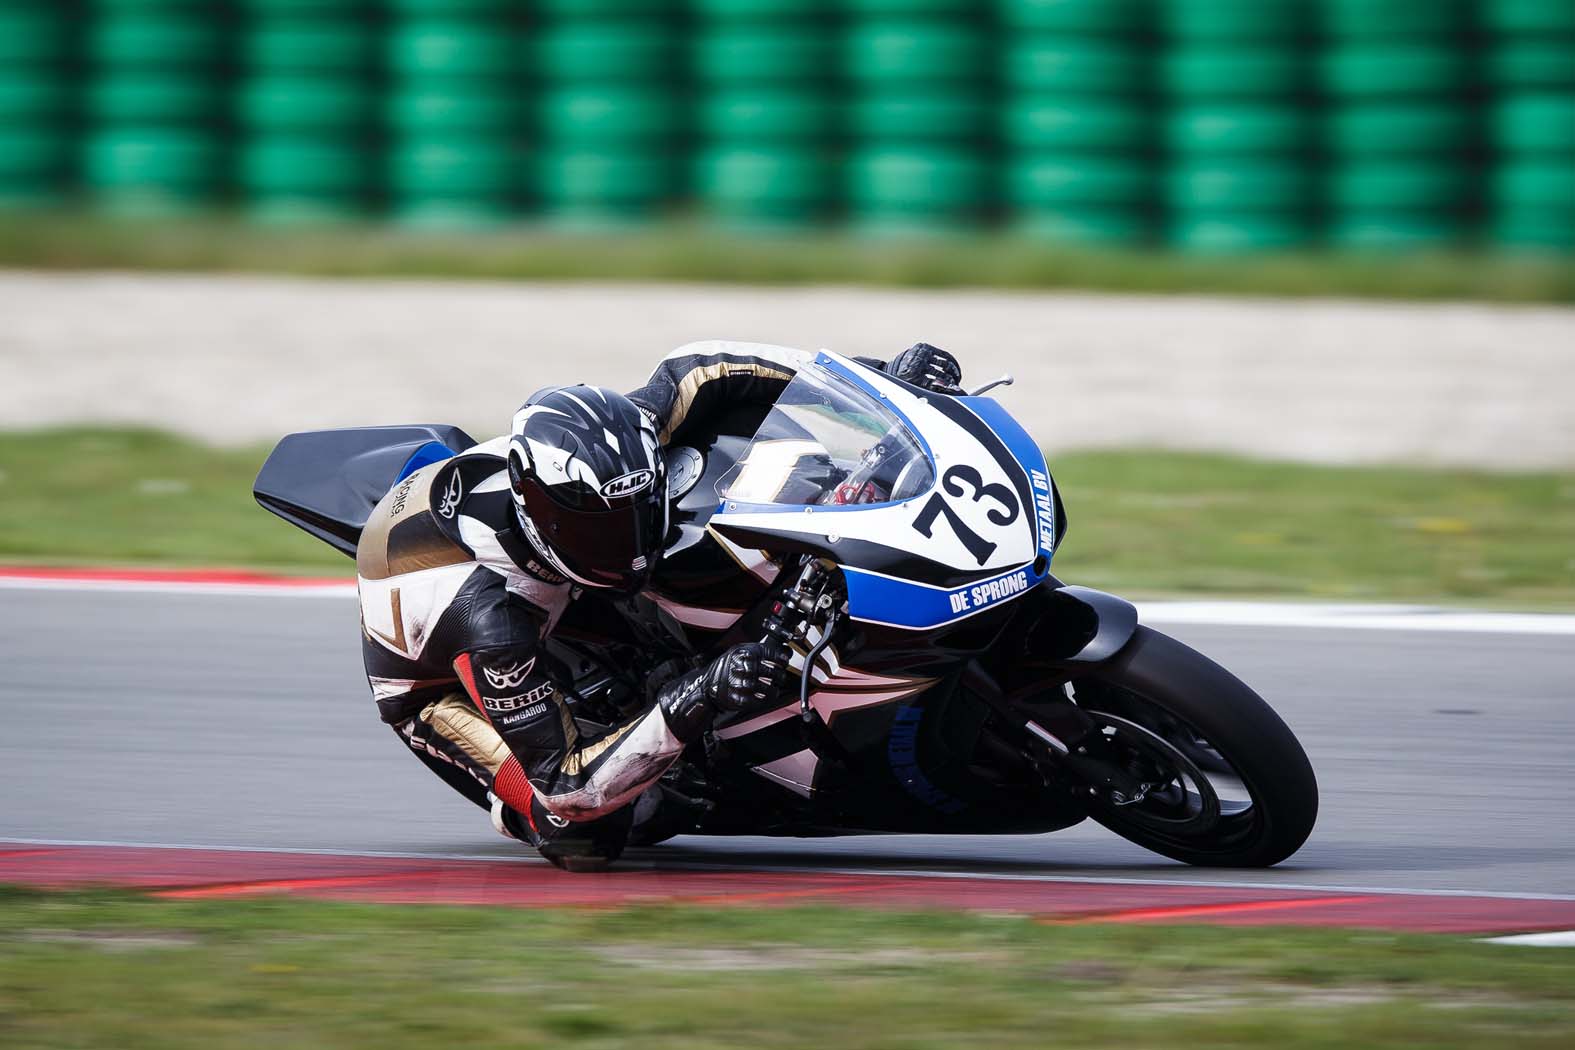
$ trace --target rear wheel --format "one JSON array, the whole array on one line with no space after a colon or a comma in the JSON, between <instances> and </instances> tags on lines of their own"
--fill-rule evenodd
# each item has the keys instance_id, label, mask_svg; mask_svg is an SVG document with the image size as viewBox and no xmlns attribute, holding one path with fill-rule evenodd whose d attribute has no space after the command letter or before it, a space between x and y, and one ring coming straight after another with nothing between
<instances>
[{"instance_id":1,"label":"rear wheel","mask_svg":"<svg viewBox=\"0 0 1575 1050\"><path fill-rule=\"evenodd\" d=\"M1119 765L1141 788L1133 794L1095 790L1088 798L1090 815L1112 831L1147 849L1197 866L1254 867L1274 865L1298 851L1312 830L1318 809L1317 781L1306 755L1291 731L1259 695L1226 670L1181 642L1141 626L1119 655L1067 683L1068 696L1098 725L1100 737L1089 750Z\"/></svg>"}]
</instances>

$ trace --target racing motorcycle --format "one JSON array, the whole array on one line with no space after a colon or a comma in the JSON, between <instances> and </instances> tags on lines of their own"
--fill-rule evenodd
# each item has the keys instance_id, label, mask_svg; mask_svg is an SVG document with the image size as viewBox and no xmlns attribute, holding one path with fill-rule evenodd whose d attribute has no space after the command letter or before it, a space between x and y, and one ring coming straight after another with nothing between
<instances>
[{"instance_id":1,"label":"racing motorcycle","mask_svg":"<svg viewBox=\"0 0 1575 1050\"><path fill-rule=\"evenodd\" d=\"M660 814L638 826L644 844L680 834L817 836L880 833L1046 833L1092 819L1148 850L1198 866L1269 866L1294 854L1311 832L1318 808L1315 775L1298 740L1264 700L1228 671L1186 645L1139 623L1135 606L1111 594L1062 583L1050 570L1068 523L1043 453L1018 422L985 391L1011 377L956 396L915 387L824 350L790 382L773 406L730 408L701 440L666 451L671 521L665 554L647 592L616 603L586 591L547 643L552 657L572 680L586 720L648 704L652 686L734 644L776 633L793 645L796 684L776 707L722 718L662 779ZM263 506L351 555L370 509L403 476L475 443L455 427L415 426L308 432L285 437L259 475L255 493Z\"/></svg>"}]
</instances>

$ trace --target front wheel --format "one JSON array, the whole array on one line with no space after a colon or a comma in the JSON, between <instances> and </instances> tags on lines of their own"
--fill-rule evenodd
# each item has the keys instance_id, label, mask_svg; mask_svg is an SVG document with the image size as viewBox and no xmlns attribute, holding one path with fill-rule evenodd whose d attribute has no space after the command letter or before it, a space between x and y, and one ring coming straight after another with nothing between
<instances>
[{"instance_id":1,"label":"front wheel","mask_svg":"<svg viewBox=\"0 0 1575 1050\"><path fill-rule=\"evenodd\" d=\"M1317 781L1304 751L1288 727L1259 695L1228 671L1179 641L1142 626L1114 658L1069 681L1068 695L1099 727L1102 756L1119 763L1142 788L1133 796L1090 795L1089 814L1110 830L1152 851L1197 866L1266 867L1295 854L1312 831L1318 808Z\"/></svg>"}]
</instances>

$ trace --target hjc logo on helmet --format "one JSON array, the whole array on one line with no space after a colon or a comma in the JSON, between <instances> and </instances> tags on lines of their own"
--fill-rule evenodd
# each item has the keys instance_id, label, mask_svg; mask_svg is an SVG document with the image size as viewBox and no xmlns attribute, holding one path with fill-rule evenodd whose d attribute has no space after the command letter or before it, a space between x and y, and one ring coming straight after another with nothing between
<instances>
[{"instance_id":1,"label":"hjc logo on helmet","mask_svg":"<svg viewBox=\"0 0 1575 1050\"><path fill-rule=\"evenodd\" d=\"M630 495L648 487L654 480L654 472L648 469L639 469L612 480L602 485L601 494L607 498L613 498Z\"/></svg>"}]
</instances>

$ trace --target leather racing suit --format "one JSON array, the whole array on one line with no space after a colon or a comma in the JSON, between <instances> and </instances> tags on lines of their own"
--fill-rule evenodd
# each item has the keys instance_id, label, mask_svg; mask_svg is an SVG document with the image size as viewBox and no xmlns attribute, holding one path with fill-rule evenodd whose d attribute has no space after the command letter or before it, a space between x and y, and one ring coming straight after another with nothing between
<instances>
[{"instance_id":1,"label":"leather racing suit","mask_svg":"<svg viewBox=\"0 0 1575 1050\"><path fill-rule=\"evenodd\" d=\"M688 743L707 728L710 713L693 704L699 671L676 679L631 718L586 711L542 645L583 596L580 588L544 562L515 525L504 459L508 439L504 436L419 470L397 484L372 511L359 543L357 563L365 669L382 718L434 772L472 801L491 810L497 829L543 848L572 837L589 842L588 853L615 857L634 817L631 803L660 778ZM652 417L664 446L722 411L753 405L763 413L813 354L778 346L712 341L686 345L669 354L630 399ZM892 362L889 372L912 362L916 380L957 382L954 360L921 343Z\"/></svg>"},{"instance_id":2,"label":"leather racing suit","mask_svg":"<svg viewBox=\"0 0 1575 1050\"><path fill-rule=\"evenodd\" d=\"M677 703L653 703L632 718L585 717L567 680L542 649L582 590L545 563L516 527L504 463L508 438L498 438L410 474L385 495L370 515L358 545L357 564L365 669L382 718L434 772L472 801L492 810L498 829L541 845L561 837L570 824L597 825L602 846L615 851L632 818L627 805L657 780L710 719ZM808 356L799 351L756 344L700 343L678 349L661 362L648 383L629 397L653 418L664 442L707 413L742 400L769 406Z\"/></svg>"}]
</instances>

